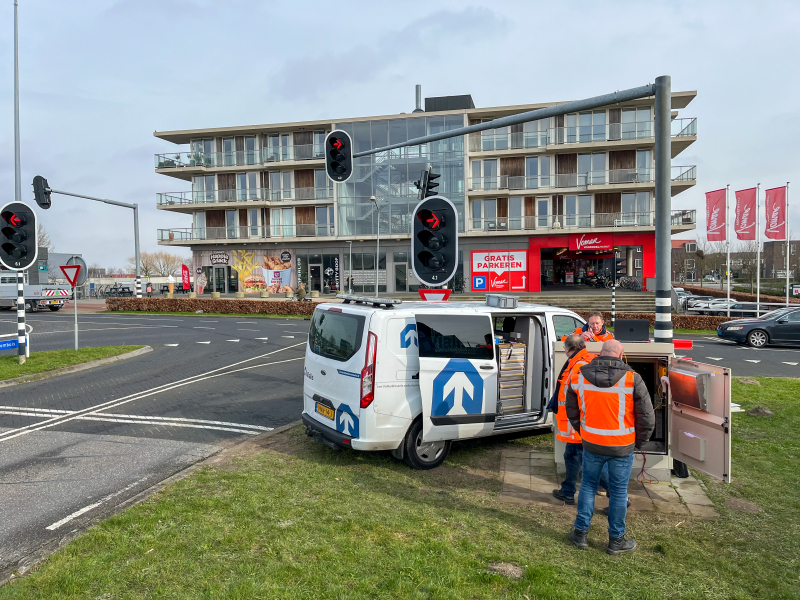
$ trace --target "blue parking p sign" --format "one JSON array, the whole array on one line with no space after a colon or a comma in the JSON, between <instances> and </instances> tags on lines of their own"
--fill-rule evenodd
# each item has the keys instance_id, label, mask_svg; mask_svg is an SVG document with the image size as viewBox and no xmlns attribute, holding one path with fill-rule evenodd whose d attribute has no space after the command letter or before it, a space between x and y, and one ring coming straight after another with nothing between
<instances>
[{"instance_id":1,"label":"blue parking p sign","mask_svg":"<svg viewBox=\"0 0 800 600\"><path fill-rule=\"evenodd\" d=\"M488 280L487 276L473 276L473 286L472 286L474 290L487 290L487 280Z\"/></svg>"}]
</instances>

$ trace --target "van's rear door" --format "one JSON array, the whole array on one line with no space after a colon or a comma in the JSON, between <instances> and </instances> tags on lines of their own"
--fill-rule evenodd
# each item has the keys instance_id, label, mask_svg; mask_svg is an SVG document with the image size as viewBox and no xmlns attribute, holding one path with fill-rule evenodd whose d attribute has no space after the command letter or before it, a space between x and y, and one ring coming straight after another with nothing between
<instances>
[{"instance_id":1,"label":"van's rear door","mask_svg":"<svg viewBox=\"0 0 800 600\"><path fill-rule=\"evenodd\" d=\"M731 422L730 418L731 388L731 372L728 368L672 358L669 367L669 385L671 401L669 432L672 457L702 472L729 483L731 479Z\"/></svg>"},{"instance_id":2,"label":"van's rear door","mask_svg":"<svg viewBox=\"0 0 800 600\"><path fill-rule=\"evenodd\" d=\"M494 352L494 334L490 316L477 314L444 314L440 313L416 314L420 372L420 391L422 403L423 437L424 442L460 439L489 435L493 432L497 406L498 370Z\"/></svg>"}]
</instances>

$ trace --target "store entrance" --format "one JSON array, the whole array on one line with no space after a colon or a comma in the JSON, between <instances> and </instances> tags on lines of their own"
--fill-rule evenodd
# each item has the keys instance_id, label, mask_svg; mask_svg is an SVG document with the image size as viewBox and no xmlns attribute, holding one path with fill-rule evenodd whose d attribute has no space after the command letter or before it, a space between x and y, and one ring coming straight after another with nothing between
<instances>
[{"instance_id":1,"label":"store entrance","mask_svg":"<svg viewBox=\"0 0 800 600\"><path fill-rule=\"evenodd\" d=\"M310 290L315 290L322 293L322 279L321 275L322 271L322 265L310 265L309 270L309 284Z\"/></svg>"},{"instance_id":2,"label":"store entrance","mask_svg":"<svg viewBox=\"0 0 800 600\"><path fill-rule=\"evenodd\" d=\"M585 283L586 278L598 275L610 275L613 268L613 254L607 252L578 252L570 251L566 248L542 248L541 257L542 291L547 287L553 289L562 289Z\"/></svg>"}]
</instances>

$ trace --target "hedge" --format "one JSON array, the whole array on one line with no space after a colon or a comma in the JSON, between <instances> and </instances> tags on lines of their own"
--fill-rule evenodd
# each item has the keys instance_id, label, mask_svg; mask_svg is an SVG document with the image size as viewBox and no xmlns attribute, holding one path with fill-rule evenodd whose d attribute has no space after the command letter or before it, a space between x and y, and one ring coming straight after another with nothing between
<instances>
[{"instance_id":1,"label":"hedge","mask_svg":"<svg viewBox=\"0 0 800 600\"><path fill-rule=\"evenodd\" d=\"M672 324L674 329L699 330L716 330L718 324L733 320L733 318L709 316L691 315L678 315L672 314ZM626 313L616 312L616 319L648 319L650 327L654 327L655 319L655 314L651 313ZM611 324L611 313L606 311L601 311L604 319L607 324ZM576 313L588 320L588 316L592 311L585 311L577 310Z\"/></svg>"},{"instance_id":2,"label":"hedge","mask_svg":"<svg viewBox=\"0 0 800 600\"><path fill-rule=\"evenodd\" d=\"M684 290L691 293L704 296L711 296L719 298L727 298L727 290L703 288L695 286L683 286ZM756 302L756 294L734 291L732 290L730 295L733 300ZM762 294L760 297L760 302L771 303L785 303L785 296L780 297ZM800 299L794 298L790 298L790 303L800 303Z\"/></svg>"},{"instance_id":3,"label":"hedge","mask_svg":"<svg viewBox=\"0 0 800 600\"><path fill-rule=\"evenodd\" d=\"M311 315L317 303L308 301L266 301L239 299L183 298L114 298L106 298L106 306L108 311L178 312L186 312L191 313L199 311L215 313L248 314L301 315Z\"/></svg>"}]
</instances>

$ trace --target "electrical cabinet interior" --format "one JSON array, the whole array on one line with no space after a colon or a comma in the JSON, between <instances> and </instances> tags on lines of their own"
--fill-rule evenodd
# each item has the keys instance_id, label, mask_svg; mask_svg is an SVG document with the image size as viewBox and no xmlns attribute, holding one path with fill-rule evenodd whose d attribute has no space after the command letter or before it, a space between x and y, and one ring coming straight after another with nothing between
<instances>
[{"instance_id":1,"label":"electrical cabinet interior","mask_svg":"<svg viewBox=\"0 0 800 600\"><path fill-rule=\"evenodd\" d=\"M645 357L636 357L635 359L629 358L628 365L641 376L647 388L653 406L655 417L655 428L648 442L646 442L640 450L655 454L666 454L668 442L668 425L667 420L668 416L667 405L660 383L661 376L665 375L667 371L667 360L663 358Z\"/></svg>"}]
</instances>

